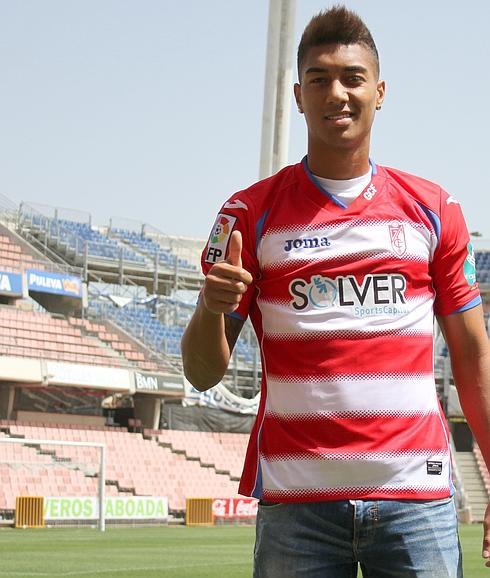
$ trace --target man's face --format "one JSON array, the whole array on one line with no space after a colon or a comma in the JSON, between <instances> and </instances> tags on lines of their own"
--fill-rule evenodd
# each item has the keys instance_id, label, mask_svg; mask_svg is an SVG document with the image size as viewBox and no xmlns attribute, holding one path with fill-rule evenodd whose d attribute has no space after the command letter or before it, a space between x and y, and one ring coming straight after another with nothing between
<instances>
[{"instance_id":1,"label":"man's face","mask_svg":"<svg viewBox=\"0 0 490 578\"><path fill-rule=\"evenodd\" d=\"M378 80L378 67L373 54L362 44L343 45L333 44L326 44L309 49L300 70L300 83L294 86L295 96L299 111L304 113L308 129L308 139L309 149L313 146L355 149L369 144L371 127L374 119L376 107L381 105L384 97L384 82Z\"/></svg>"}]
</instances>

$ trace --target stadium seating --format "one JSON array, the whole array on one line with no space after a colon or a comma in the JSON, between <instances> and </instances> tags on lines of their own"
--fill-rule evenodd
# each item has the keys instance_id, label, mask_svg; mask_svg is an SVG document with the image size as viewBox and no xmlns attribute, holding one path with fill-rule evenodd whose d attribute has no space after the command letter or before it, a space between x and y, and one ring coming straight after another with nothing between
<instances>
[{"instance_id":1,"label":"stadium seating","mask_svg":"<svg viewBox=\"0 0 490 578\"><path fill-rule=\"evenodd\" d=\"M175 300L167 300L167 307L174 309L176 323L170 324L164 324L152 312L147 306L134 304L121 308L117 307L111 303L94 299L89 302L95 316L109 318L122 327L128 332L147 344L153 350L172 356L181 356L180 343L184 330L193 311L193 307L189 308L178 304ZM247 343L243 338L239 338L236 345L235 350L238 360L247 364L253 364L254 356L258 355L256 347Z\"/></svg>"},{"instance_id":2,"label":"stadium seating","mask_svg":"<svg viewBox=\"0 0 490 578\"><path fill-rule=\"evenodd\" d=\"M118 367L134 365L141 369L158 370L162 365L165 370L169 367L163 361L159 364L148 360L142 352L137 350L135 346L107 329L103 323L94 324L87 320L55 318L47 313L28 311L9 306L0 306L0 355L6 355L39 358L61 361Z\"/></svg>"},{"instance_id":3,"label":"stadium seating","mask_svg":"<svg viewBox=\"0 0 490 578\"><path fill-rule=\"evenodd\" d=\"M13 306L0 306L0 354L102 366L136 368L150 372L181 374L180 339L194 308L195 295L202 278L198 271L198 256L190 257L187 250L197 251L198 243L182 245L144 227L138 232L120 228L91 226L89 217L84 221L45 216L23 208L18 229L31 233L70 264L87 266L90 301L84 319L24 310ZM236 497L248 434L146 429L132 417L128 422L129 429L94 424L127 423L116 419L109 420L100 406L113 392L60 386L29 388L16 384L13 412L1 415L18 415L18 421L0 420L0 435L57 440L103 442L107 446L106 493L111 496L168 496L171 511L179 512L185 509L185 499L191 497ZM0 511L14 508L16 496L23 494L51 496L74 496L95 495L97 490L97 452L93 449L57 446L42 447L0 444ZM57 267L47 260L43 263L26 252L25 246L14 241L14 235L0 228L0 270L20 272L30 267L50 270ZM255 380L260 358L255 342L245 333L236 344L235 391L246 392L246 380L255 379L249 390L258 386ZM478 282L482 285L490 283L490 250L475 252ZM158 408L161 399L146 392L136 394L131 403L144 398L146 406ZM435 359L446 366L447 348L441 338ZM490 493L490 480L476 447L475 454ZM118 298L134 301L122 307L114 306ZM193 292L187 300L178 293L180 289ZM155 260L161 265L157 276L154 270ZM146 418L146 423L158 423L157 419ZM148 295L148 291L160 292L166 295ZM144 412L136 413L145 423ZM23 421L43 419L44 423ZM83 259L86 250L89 259Z\"/></svg>"},{"instance_id":4,"label":"stadium seating","mask_svg":"<svg viewBox=\"0 0 490 578\"><path fill-rule=\"evenodd\" d=\"M480 472L489 498L490 500L490 474L487 468L480 449L476 443L474 445L473 452L475 456L478 466Z\"/></svg>"},{"instance_id":5,"label":"stadium seating","mask_svg":"<svg viewBox=\"0 0 490 578\"><path fill-rule=\"evenodd\" d=\"M479 283L484 284L490 283L490 251L475 251L475 257L477 272L477 279Z\"/></svg>"},{"instance_id":6,"label":"stadium seating","mask_svg":"<svg viewBox=\"0 0 490 578\"><path fill-rule=\"evenodd\" d=\"M21 251L20 247L11 243L9 238L5 236L0 236L0 267L7 270L12 271L18 271L20 267L21 255Z\"/></svg>"},{"instance_id":7,"label":"stadium seating","mask_svg":"<svg viewBox=\"0 0 490 578\"><path fill-rule=\"evenodd\" d=\"M135 364L141 369L149 371L153 371L174 372L174 367L163 358L159 358L157 361L151 360L131 342L115 332L110 330L104 322L96 322L86 319L82 320L77 318L72 317L68 319L70 325L83 328L84 331L90 335L95 335L99 340L107 345L113 350L124 356L128 362Z\"/></svg>"},{"instance_id":8,"label":"stadium seating","mask_svg":"<svg viewBox=\"0 0 490 578\"><path fill-rule=\"evenodd\" d=\"M101 428L61 425L39 425L0 420L0 435L18 438L105 443L107 448L106 479L109 495L135 495L168 496L170 509L176 511L184 510L186 497L235 497L237 492L237 480L240 473L248 435L234 434L153 430L144 437L139 433L130 433L122 428ZM0 448L0 477L4 482L0 491L0 509L12 509L17 495L74 496L95 495L97 486L97 449L69 446L28 446L1 443Z\"/></svg>"},{"instance_id":9,"label":"stadium seating","mask_svg":"<svg viewBox=\"0 0 490 578\"><path fill-rule=\"evenodd\" d=\"M87 474L75 463L63 459L62 447L58 445L55 458L50 454L41 454L39 449L18 444L9 444L1 443L0 448L0 509L10 510L15 508L15 497L23 495L61 496L78 495L96 495L98 481L92 471ZM107 486L107 495L125 494L119 491L116 486ZM83 464L86 463L87 456L83 455ZM5 437L5 434L0 432L0 436Z\"/></svg>"},{"instance_id":10,"label":"stadium seating","mask_svg":"<svg viewBox=\"0 0 490 578\"><path fill-rule=\"evenodd\" d=\"M189 457L199 459L202 464L208 464L213 466L218 470L228 471L232 477L236 479L240 477L243 464L244 449L248 440L248 434L231 434L219 432L209 432L166 430L161 430L157 436L159 442L170 447L175 451L183 451Z\"/></svg>"},{"instance_id":11,"label":"stadium seating","mask_svg":"<svg viewBox=\"0 0 490 578\"><path fill-rule=\"evenodd\" d=\"M34 267L39 270L43 270L45 265L41 262L36 260L29 254L24 252L21 246L10 239L8 236L0 234L0 270L11 272L19 272L23 269Z\"/></svg>"},{"instance_id":12,"label":"stadium seating","mask_svg":"<svg viewBox=\"0 0 490 578\"><path fill-rule=\"evenodd\" d=\"M128 248L93 228L87 223L72 221L64 219L53 219L34 213L25 216L23 223L24 227L30 227L33 233L41 232L49 237L50 241L56 243L67 254L72 253L77 256L82 257L86 248L89 257L112 261L117 261L122 257L124 261L140 264L145 264L145 258L137 252Z\"/></svg>"},{"instance_id":13,"label":"stadium seating","mask_svg":"<svg viewBox=\"0 0 490 578\"><path fill-rule=\"evenodd\" d=\"M149 256L154 263L155 257L158 256L158 260L160 264L173 269L177 268L196 272L197 268L186 260L179 257L174 254L169 250L165 249L151 238L141 233L124 229L115 228L111 230L111 234L125 242L124 243L132 246L137 250Z\"/></svg>"},{"instance_id":14,"label":"stadium seating","mask_svg":"<svg viewBox=\"0 0 490 578\"><path fill-rule=\"evenodd\" d=\"M110 233L106 234L99 228L92 227L89 223L57 218L51 218L26 209L22 217L23 227L30 230L34 234L45 236L60 249L64 254L77 256L81 258L86 250L89 258L118 262L122 258L125 263L152 267L157 255L161 266L195 273L197 268L185 259L178 256L169 249L162 246L146 235L123 229L116 228L110 229Z\"/></svg>"},{"instance_id":15,"label":"stadium seating","mask_svg":"<svg viewBox=\"0 0 490 578\"><path fill-rule=\"evenodd\" d=\"M136 337L146 343L155 351L163 352L168 355L180 355L180 341L183 331L183 326L167 326L162 324L145 305L141 306L135 305L119 308L110 303L97 301L91 301L90 306L96 311L99 316L103 315L113 320Z\"/></svg>"}]
</instances>

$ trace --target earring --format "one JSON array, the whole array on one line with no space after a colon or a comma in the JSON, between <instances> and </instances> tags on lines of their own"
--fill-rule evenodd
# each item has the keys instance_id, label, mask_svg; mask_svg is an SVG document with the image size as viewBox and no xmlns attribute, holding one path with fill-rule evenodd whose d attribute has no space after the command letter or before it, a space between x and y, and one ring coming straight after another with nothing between
<instances>
[{"instance_id":1,"label":"earring","mask_svg":"<svg viewBox=\"0 0 490 578\"><path fill-rule=\"evenodd\" d=\"M380 108L382 108L380 104L379 104L377 105L376 106L376 110L378 110L378 111L382 109Z\"/></svg>"}]
</instances>

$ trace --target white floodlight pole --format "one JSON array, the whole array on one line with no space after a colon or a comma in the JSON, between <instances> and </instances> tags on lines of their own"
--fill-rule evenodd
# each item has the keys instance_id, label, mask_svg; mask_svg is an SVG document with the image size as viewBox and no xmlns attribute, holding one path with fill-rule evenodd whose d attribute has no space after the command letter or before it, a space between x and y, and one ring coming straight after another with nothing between
<instances>
[{"instance_id":1,"label":"white floodlight pole","mask_svg":"<svg viewBox=\"0 0 490 578\"><path fill-rule=\"evenodd\" d=\"M279 56L279 37L281 13L281 0L269 0L269 10L265 75L262 125L261 146L259 176L260 179L266 178L272 174L272 151L274 139L274 126L276 95L277 85L276 81Z\"/></svg>"},{"instance_id":2,"label":"white floodlight pole","mask_svg":"<svg viewBox=\"0 0 490 578\"><path fill-rule=\"evenodd\" d=\"M273 160L272 169L273 173L277 172L287 164L288 158L290 123L290 119L293 78L293 51L295 0L282 0L281 13L281 20L278 69L277 74L277 84L274 139L273 152Z\"/></svg>"},{"instance_id":3,"label":"white floodlight pole","mask_svg":"<svg viewBox=\"0 0 490 578\"><path fill-rule=\"evenodd\" d=\"M288 163L289 128L292 88L293 46L294 26L295 0L269 0L269 14L263 112L259 177L264 178L276 172Z\"/></svg>"}]
</instances>

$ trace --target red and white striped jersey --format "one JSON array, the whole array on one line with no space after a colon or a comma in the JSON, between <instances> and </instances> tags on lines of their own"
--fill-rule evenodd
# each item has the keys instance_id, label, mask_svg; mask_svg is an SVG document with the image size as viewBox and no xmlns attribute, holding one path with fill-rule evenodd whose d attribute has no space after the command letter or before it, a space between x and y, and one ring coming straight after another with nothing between
<instances>
[{"instance_id":1,"label":"red and white striped jersey","mask_svg":"<svg viewBox=\"0 0 490 578\"><path fill-rule=\"evenodd\" d=\"M225 257L231 230L241 230L243 240L242 266L252 273L255 282L248 289L235 314L252 320L261 349L263 377L260 408L250 439L239 493L273 501L305 501L351 499L436 499L451 495L450 456L446 423L436 394L433 366L433 315L449 315L480 303L469 237L459 203L435 184L394 169L373 166L373 180L348 208L317 185L304 160L234 195L222 207L202 257L203 272Z\"/></svg>"}]
</instances>

